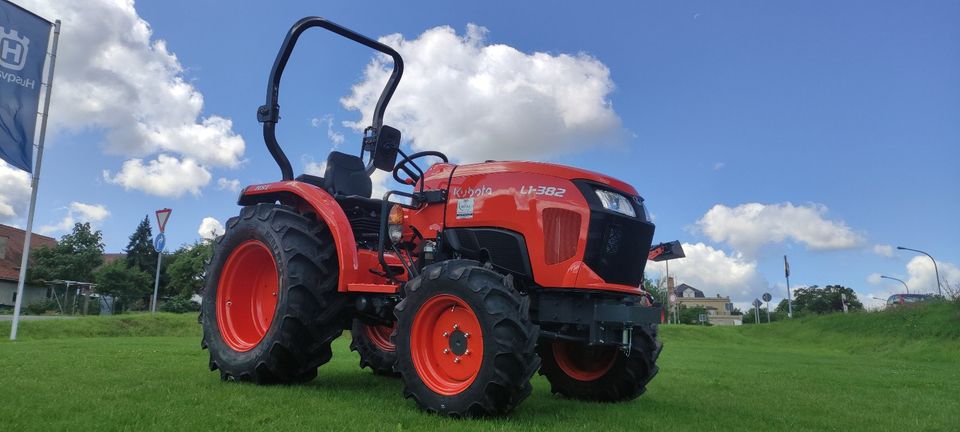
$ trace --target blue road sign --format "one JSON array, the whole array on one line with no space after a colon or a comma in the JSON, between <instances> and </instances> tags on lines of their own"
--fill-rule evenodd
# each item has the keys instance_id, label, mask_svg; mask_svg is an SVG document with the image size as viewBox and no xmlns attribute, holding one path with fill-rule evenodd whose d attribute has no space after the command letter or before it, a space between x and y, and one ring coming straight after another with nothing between
<instances>
[{"instance_id":1,"label":"blue road sign","mask_svg":"<svg viewBox=\"0 0 960 432\"><path fill-rule=\"evenodd\" d=\"M165 244L165 237L164 233L160 233L155 237L154 244L155 249L157 252L161 252L164 250Z\"/></svg>"}]
</instances>

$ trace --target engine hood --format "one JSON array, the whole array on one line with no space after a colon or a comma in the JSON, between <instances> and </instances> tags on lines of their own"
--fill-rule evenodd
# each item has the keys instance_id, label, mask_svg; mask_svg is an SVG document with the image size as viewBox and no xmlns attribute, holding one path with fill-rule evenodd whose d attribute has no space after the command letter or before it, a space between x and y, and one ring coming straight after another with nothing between
<instances>
[{"instance_id":1,"label":"engine hood","mask_svg":"<svg viewBox=\"0 0 960 432\"><path fill-rule=\"evenodd\" d=\"M618 179L584 169L549 163L518 161L493 161L482 163L459 165L455 167L454 177L480 175L500 173L527 173L545 175L571 180L582 179L593 181L632 195L639 195L634 187Z\"/></svg>"}]
</instances>

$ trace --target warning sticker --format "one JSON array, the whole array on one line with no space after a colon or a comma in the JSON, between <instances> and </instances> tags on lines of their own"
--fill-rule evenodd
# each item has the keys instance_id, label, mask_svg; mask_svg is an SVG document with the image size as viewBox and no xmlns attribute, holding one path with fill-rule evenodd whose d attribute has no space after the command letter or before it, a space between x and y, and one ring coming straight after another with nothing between
<instances>
[{"instance_id":1,"label":"warning sticker","mask_svg":"<svg viewBox=\"0 0 960 432\"><path fill-rule=\"evenodd\" d=\"M473 217L474 213L474 198L458 199L457 202L457 210L456 219L468 219Z\"/></svg>"}]
</instances>

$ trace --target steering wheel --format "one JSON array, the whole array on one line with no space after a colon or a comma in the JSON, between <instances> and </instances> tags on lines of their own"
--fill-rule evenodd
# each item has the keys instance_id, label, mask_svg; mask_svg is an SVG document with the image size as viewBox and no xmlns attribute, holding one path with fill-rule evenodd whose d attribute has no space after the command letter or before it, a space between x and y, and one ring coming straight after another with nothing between
<instances>
[{"instance_id":1,"label":"steering wheel","mask_svg":"<svg viewBox=\"0 0 960 432\"><path fill-rule=\"evenodd\" d=\"M436 157L440 159L445 163L449 163L447 156L441 152L437 151L424 151L406 155L401 150L402 159L396 164L392 174L394 179L399 183L413 185L422 177L423 172L413 160L425 157ZM402 179L399 174L401 170L409 177Z\"/></svg>"}]
</instances>

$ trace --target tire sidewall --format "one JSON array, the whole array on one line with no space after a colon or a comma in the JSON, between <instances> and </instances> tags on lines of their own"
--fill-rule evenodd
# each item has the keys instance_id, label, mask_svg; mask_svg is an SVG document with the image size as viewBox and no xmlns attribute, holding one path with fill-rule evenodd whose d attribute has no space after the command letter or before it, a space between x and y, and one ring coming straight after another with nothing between
<instances>
[{"instance_id":1,"label":"tire sidewall","mask_svg":"<svg viewBox=\"0 0 960 432\"><path fill-rule=\"evenodd\" d=\"M218 238L208 271L202 306L202 320L204 333L210 335L206 341L211 354L217 357L220 365L231 365L240 370L248 370L253 368L268 349L271 341L275 339L282 316L280 312L286 308L287 294L285 288L290 285L281 259L283 252L280 239L266 224L253 222L261 216L258 206L244 208L233 226L228 226L223 236ZM260 241L269 248L278 274L278 298L271 325L259 343L250 350L242 352L235 350L225 342L219 328L217 312L217 295L222 271L231 253L238 246L248 240ZM257 211L252 217L244 217L246 211Z\"/></svg>"}]
</instances>

